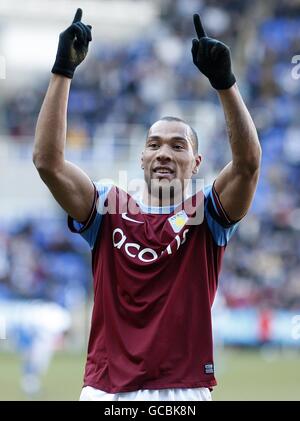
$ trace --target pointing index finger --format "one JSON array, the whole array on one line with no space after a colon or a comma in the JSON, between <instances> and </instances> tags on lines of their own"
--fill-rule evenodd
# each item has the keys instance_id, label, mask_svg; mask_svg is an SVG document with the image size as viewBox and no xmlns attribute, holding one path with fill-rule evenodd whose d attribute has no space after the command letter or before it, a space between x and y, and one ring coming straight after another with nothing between
<instances>
[{"instance_id":1,"label":"pointing index finger","mask_svg":"<svg viewBox=\"0 0 300 421\"><path fill-rule=\"evenodd\" d=\"M80 8L78 8L76 12L75 16L72 23L80 22L82 18L82 9Z\"/></svg>"},{"instance_id":2,"label":"pointing index finger","mask_svg":"<svg viewBox=\"0 0 300 421\"><path fill-rule=\"evenodd\" d=\"M200 17L198 14L194 14L193 17L195 29L197 33L197 35L199 39L203 37L207 37L207 35L202 25Z\"/></svg>"}]
</instances>

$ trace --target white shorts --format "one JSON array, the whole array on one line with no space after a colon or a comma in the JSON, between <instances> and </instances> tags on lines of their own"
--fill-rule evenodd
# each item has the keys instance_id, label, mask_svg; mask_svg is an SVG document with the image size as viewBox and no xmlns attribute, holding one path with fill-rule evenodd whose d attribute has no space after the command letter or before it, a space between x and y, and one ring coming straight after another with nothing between
<instances>
[{"instance_id":1,"label":"white shorts","mask_svg":"<svg viewBox=\"0 0 300 421\"><path fill-rule=\"evenodd\" d=\"M148 390L148 389L129 392L124 392L111 394L94 388L86 385L82 390L79 401L212 401L210 390L207 388L176 388L168 389Z\"/></svg>"}]
</instances>

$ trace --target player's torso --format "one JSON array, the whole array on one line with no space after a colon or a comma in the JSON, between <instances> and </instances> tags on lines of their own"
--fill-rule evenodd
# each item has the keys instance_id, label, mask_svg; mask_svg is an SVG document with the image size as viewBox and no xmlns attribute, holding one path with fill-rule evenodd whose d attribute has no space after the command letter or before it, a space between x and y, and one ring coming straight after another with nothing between
<instances>
[{"instance_id":1,"label":"player's torso","mask_svg":"<svg viewBox=\"0 0 300 421\"><path fill-rule=\"evenodd\" d=\"M201 237L201 231L205 232L205 227L203 223L203 209L199 211L198 220L197 224L193 218L195 206L191 208L188 203L186 206L177 207L169 213L146 213L133 198L126 193L117 189L111 192L107 199L108 201L112 195L116 195L119 203L110 207L109 211L104 215L102 223L102 241L111 248L114 257L123 259L130 263L143 266L144 265L148 266L156 262L162 263L166 260L171 259L177 254L184 244L189 243L190 237L196 235ZM203 206L203 196L199 201L199 207Z\"/></svg>"},{"instance_id":2,"label":"player's torso","mask_svg":"<svg viewBox=\"0 0 300 421\"><path fill-rule=\"evenodd\" d=\"M204 219L197 224L190 225L191 219L191 207L175 208L171 213L159 214L144 213L133 201L133 207L127 205L130 198L121 192L120 206L112 207L103 217L97 241L93 251L93 265L95 294L87 374L101 371L104 380L98 387L108 387L112 390L110 378L114 378L121 390L124 385L132 385L133 391L137 384L144 384L150 388L179 386L184 379L193 387L207 386L207 377L213 383L213 375L203 374L204 366L212 361L210 354L211 339L210 326L210 308L215 292L215 282L214 267L206 261L213 258L212 241ZM86 375L86 384L96 384L95 377ZM193 367L198 367L203 378L199 379ZM99 369L97 361L101 362Z\"/></svg>"}]
</instances>

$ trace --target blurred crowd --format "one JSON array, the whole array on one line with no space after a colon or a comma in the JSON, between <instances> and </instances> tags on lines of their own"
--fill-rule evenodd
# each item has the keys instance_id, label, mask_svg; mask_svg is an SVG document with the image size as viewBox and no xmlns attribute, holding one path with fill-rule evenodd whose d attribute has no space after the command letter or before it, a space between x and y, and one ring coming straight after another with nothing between
<instances>
[{"instance_id":1,"label":"blurred crowd","mask_svg":"<svg viewBox=\"0 0 300 421\"><path fill-rule=\"evenodd\" d=\"M28 299L33 300L37 299L49 302L55 302L61 306L70 310L83 303L92 288L90 269L89 265L90 261L89 253L81 239L68 232L61 219L55 220L40 220L34 219L7 225L0 225L0 299Z\"/></svg>"},{"instance_id":2,"label":"blurred crowd","mask_svg":"<svg viewBox=\"0 0 300 421\"><path fill-rule=\"evenodd\" d=\"M208 34L230 45L239 85L257 127L263 151L262 171L256 196L250 213L241 224L226 253L220 281L220 291L230 307L250 306L254 305L263 308L300 308L300 196L299 184L300 174L300 123L297 106L300 100L300 82L293 71L292 57L300 53L300 4L298 0L249 1L229 0L220 1L206 0L166 0L161 2L160 18L138 38L129 43L114 45L98 44L93 49L85 66L78 70L73 81L69 105L68 132L83 147L92 147L103 123L122 123L124 138L129 137L132 124L142 124L147 129L161 114L163 107L169 101L198 106L199 102L219 103L213 90L192 64L190 49L194 32L191 15L196 11L200 13ZM0 231L0 295L19 294L23 296L45 296L68 306L66 290L74 290L74 298L90 291L90 271L86 248L76 236L70 236L62 222L41 223L37 221L30 221L17 229ZM6 99L2 105L4 123L1 132L13 136L16 142L22 142L25 136L33 136L37 116L46 87L34 85ZM215 126L215 131L210 135L206 157L210 163L210 171L215 174L227 163L229 156L225 130ZM194 121L198 129L206 121Z\"/></svg>"}]
</instances>

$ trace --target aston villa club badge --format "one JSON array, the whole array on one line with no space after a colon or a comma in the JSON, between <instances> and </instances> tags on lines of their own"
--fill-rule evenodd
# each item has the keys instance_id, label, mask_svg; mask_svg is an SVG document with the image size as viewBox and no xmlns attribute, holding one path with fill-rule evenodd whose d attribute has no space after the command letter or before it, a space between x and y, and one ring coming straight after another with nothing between
<instances>
[{"instance_id":1,"label":"aston villa club badge","mask_svg":"<svg viewBox=\"0 0 300 421\"><path fill-rule=\"evenodd\" d=\"M185 211L183 210L168 218L168 220L171 225L174 232L176 233L180 232L183 227L186 223L188 219L188 217Z\"/></svg>"}]
</instances>

